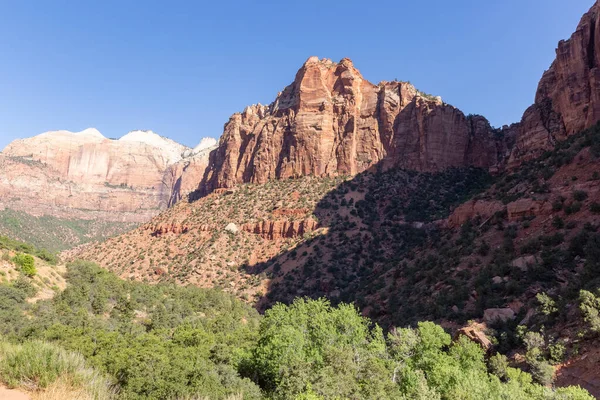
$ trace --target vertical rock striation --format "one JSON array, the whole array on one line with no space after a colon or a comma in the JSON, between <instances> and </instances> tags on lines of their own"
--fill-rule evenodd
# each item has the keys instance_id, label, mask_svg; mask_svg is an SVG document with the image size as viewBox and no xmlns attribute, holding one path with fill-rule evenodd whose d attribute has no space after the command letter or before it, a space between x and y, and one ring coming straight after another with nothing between
<instances>
[{"instance_id":1,"label":"vertical rock striation","mask_svg":"<svg viewBox=\"0 0 600 400\"><path fill-rule=\"evenodd\" d=\"M518 166L522 161L534 158L553 146L556 141L564 140L568 136L576 133L596 123L600 118L600 42L600 4L596 2L582 18L576 30L569 39L560 41L556 50L556 59L542 77L537 90L534 104L525 111L521 122L516 144L511 155L509 165Z\"/></svg>"},{"instance_id":2,"label":"vertical rock striation","mask_svg":"<svg viewBox=\"0 0 600 400\"><path fill-rule=\"evenodd\" d=\"M307 175L325 176L340 175L355 175L381 162L384 167L399 166L420 171L435 171L465 165L474 165L487 168L498 165L503 159L503 145L497 133L482 116L466 116L458 109L442 102L441 98L420 93L412 84L404 82L385 82L375 85L366 81L348 58L336 63L329 60L310 57L298 72L293 83L284 89L270 106L254 105L232 116L226 125L217 150L213 153L200 188L202 195L218 188L227 188L243 182L263 183L271 179L283 179Z\"/></svg>"}]
</instances>

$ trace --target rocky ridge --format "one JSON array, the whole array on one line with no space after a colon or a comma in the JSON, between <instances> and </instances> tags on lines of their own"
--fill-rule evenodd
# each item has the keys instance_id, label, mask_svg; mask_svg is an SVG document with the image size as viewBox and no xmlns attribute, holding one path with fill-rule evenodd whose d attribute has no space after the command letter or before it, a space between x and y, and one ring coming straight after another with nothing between
<instances>
[{"instance_id":1,"label":"rocky ridge","mask_svg":"<svg viewBox=\"0 0 600 400\"><path fill-rule=\"evenodd\" d=\"M537 90L534 104L526 110L520 122L495 130L484 117L465 114L441 99L421 92L408 82L381 82L376 85L367 81L347 57L338 63L311 56L297 73L294 81L282 91L270 105L253 105L232 116L226 124L216 152L212 155L198 194L204 195L218 188L229 188L244 182L263 183L272 179L284 179L307 175L322 176L355 175L377 165L384 168L401 167L418 171L438 171L451 167L475 166L497 171L507 167L514 168L552 148L555 143L592 125L600 119L600 88L598 83L600 58L599 5L596 1L589 12L585 14L571 38L559 42L556 59L542 77Z\"/></svg>"}]
</instances>

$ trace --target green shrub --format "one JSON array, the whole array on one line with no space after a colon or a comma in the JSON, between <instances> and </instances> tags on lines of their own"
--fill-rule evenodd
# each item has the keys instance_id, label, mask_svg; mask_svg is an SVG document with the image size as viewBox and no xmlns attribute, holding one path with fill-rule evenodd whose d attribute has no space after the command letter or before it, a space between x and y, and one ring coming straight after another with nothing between
<instances>
[{"instance_id":1,"label":"green shrub","mask_svg":"<svg viewBox=\"0 0 600 400\"><path fill-rule=\"evenodd\" d=\"M488 366L490 373L495 375L502 379L506 378L509 366L508 359L505 355L499 353L489 358Z\"/></svg>"},{"instance_id":2,"label":"green shrub","mask_svg":"<svg viewBox=\"0 0 600 400\"><path fill-rule=\"evenodd\" d=\"M535 296L539 304L540 311L546 316L556 313L559 310L556 306L555 302L551 297L544 293L539 293Z\"/></svg>"},{"instance_id":3,"label":"green shrub","mask_svg":"<svg viewBox=\"0 0 600 400\"><path fill-rule=\"evenodd\" d=\"M580 293L580 309L583 315L585 320L590 326L590 328L593 332L600 333L600 291L597 296L590 292L583 289Z\"/></svg>"},{"instance_id":4,"label":"green shrub","mask_svg":"<svg viewBox=\"0 0 600 400\"><path fill-rule=\"evenodd\" d=\"M561 342L557 342L547 347L548 348L550 361L555 365L562 363L565 359L566 349L565 345Z\"/></svg>"},{"instance_id":5,"label":"green shrub","mask_svg":"<svg viewBox=\"0 0 600 400\"><path fill-rule=\"evenodd\" d=\"M573 192L573 196L574 200L579 201L584 201L588 196L587 192L581 190L577 190Z\"/></svg>"},{"instance_id":6,"label":"green shrub","mask_svg":"<svg viewBox=\"0 0 600 400\"><path fill-rule=\"evenodd\" d=\"M31 277L35 276L37 272L35 266L35 261L32 255L19 253L14 256L12 260L16 265L21 267L21 272L23 272L26 276Z\"/></svg>"},{"instance_id":7,"label":"green shrub","mask_svg":"<svg viewBox=\"0 0 600 400\"><path fill-rule=\"evenodd\" d=\"M544 360L534 360L529 363L531 370L531 374L534 380L542 385L547 386L551 385L554 379L554 367L548 362Z\"/></svg>"}]
</instances>

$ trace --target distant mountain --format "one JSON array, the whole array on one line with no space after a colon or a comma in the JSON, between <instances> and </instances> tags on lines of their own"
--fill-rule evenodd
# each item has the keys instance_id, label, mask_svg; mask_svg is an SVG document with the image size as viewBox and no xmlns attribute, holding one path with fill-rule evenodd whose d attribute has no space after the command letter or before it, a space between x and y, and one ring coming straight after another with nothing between
<instances>
[{"instance_id":1,"label":"distant mountain","mask_svg":"<svg viewBox=\"0 0 600 400\"><path fill-rule=\"evenodd\" d=\"M117 140L106 139L98 130L91 128L80 132L58 131L47 132L31 138L16 140L8 145L0 155L0 167L3 173L0 177L0 208L26 213L38 217L47 216L68 220L78 219L117 223L122 223L129 229L132 223L145 222L167 207L173 197L181 198L196 188L203 175L212 141L204 141L204 149L195 153L187 147L149 131L132 131ZM196 187L176 185L181 180L196 182ZM180 163L185 163L188 168L172 168ZM27 223L21 217L22 229L27 229ZM0 231L2 231L3 219L0 215ZM73 244L78 244L80 240L74 240ZM27 240L36 241L28 236Z\"/></svg>"}]
</instances>

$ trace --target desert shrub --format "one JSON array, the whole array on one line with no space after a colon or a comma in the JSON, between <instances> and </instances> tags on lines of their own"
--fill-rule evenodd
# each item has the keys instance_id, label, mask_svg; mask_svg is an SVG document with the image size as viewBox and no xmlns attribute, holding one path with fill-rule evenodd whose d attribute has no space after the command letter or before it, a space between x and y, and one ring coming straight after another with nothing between
<instances>
[{"instance_id":1,"label":"desert shrub","mask_svg":"<svg viewBox=\"0 0 600 400\"><path fill-rule=\"evenodd\" d=\"M548 316L557 312L558 310L555 302L551 297L544 293L538 293L536 296L536 300L538 301L540 310L543 315Z\"/></svg>"},{"instance_id":2,"label":"desert shrub","mask_svg":"<svg viewBox=\"0 0 600 400\"><path fill-rule=\"evenodd\" d=\"M27 254L19 253L14 256L12 260L17 266L19 266L21 270L26 276L31 277L35 276L37 272L35 266L35 260L32 255Z\"/></svg>"},{"instance_id":3,"label":"desert shrub","mask_svg":"<svg viewBox=\"0 0 600 400\"><path fill-rule=\"evenodd\" d=\"M560 216L556 215L553 218L552 222L552 226L558 229L563 229L565 225L564 221L563 220Z\"/></svg>"},{"instance_id":4,"label":"desert shrub","mask_svg":"<svg viewBox=\"0 0 600 400\"><path fill-rule=\"evenodd\" d=\"M580 202L585 200L588 196L588 193L584 191L580 190L577 190L573 192L573 199Z\"/></svg>"},{"instance_id":5,"label":"desert shrub","mask_svg":"<svg viewBox=\"0 0 600 400\"><path fill-rule=\"evenodd\" d=\"M600 291L597 296L590 292L583 289L580 293L580 309L584 317L585 321L589 324L590 328L593 332L600 333Z\"/></svg>"},{"instance_id":6,"label":"desert shrub","mask_svg":"<svg viewBox=\"0 0 600 400\"><path fill-rule=\"evenodd\" d=\"M575 201L570 204L564 207L564 212L568 215L576 213L580 211L582 205L581 202L577 201Z\"/></svg>"}]
</instances>

